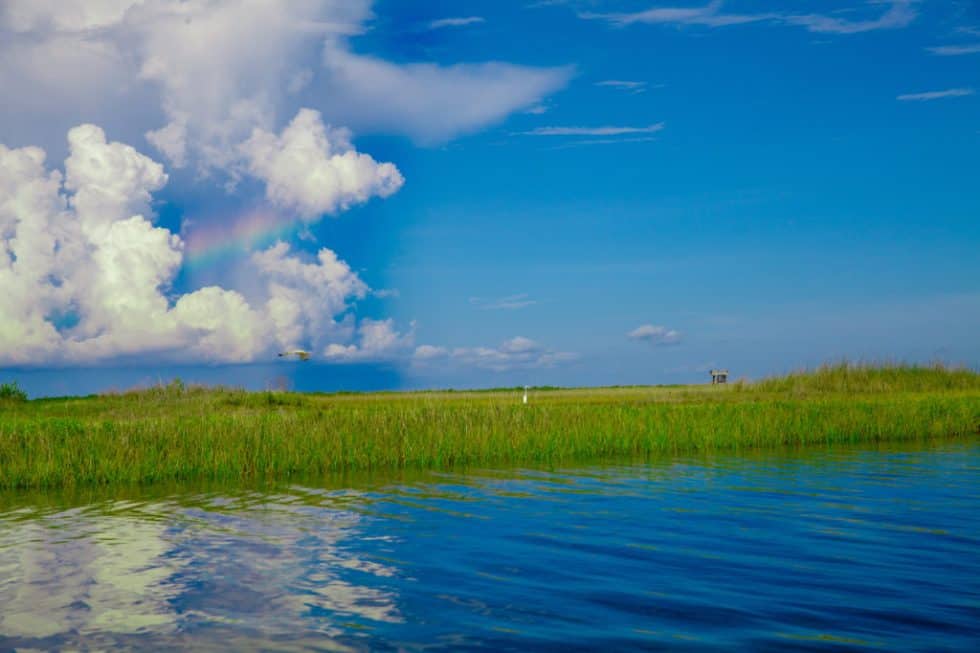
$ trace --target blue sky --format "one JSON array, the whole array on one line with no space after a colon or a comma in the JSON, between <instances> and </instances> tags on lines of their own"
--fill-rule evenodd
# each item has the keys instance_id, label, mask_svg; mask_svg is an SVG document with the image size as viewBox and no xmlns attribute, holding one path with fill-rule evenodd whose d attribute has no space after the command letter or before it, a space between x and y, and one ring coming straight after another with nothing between
<instances>
[{"instance_id":1,"label":"blue sky","mask_svg":"<svg viewBox=\"0 0 980 653\"><path fill-rule=\"evenodd\" d=\"M34 395L91 392L169 379L324 390L469 386L701 382L713 365L752 378L838 359L933 361L980 366L980 155L980 8L973 2L603 2L309 2L250 27L247 17L280 10L262 3L133 1L74 11L13 2L1 18L0 79L14 98L0 113L0 222L12 299L0 299L0 366ZM280 362L274 354L292 347L314 352L307 363ZM32 224L62 236L26 250ZM46 151L44 167L24 163L28 145ZM96 124L105 138L87 132L66 143L69 128ZM65 181L25 197L56 169ZM337 152L360 165L334 177ZM99 230L142 214L140 225ZM326 247L341 267L316 257ZM89 254L66 258L79 241ZM187 38L179 56L167 44ZM60 200L68 216L48 206Z\"/></svg>"}]
</instances>

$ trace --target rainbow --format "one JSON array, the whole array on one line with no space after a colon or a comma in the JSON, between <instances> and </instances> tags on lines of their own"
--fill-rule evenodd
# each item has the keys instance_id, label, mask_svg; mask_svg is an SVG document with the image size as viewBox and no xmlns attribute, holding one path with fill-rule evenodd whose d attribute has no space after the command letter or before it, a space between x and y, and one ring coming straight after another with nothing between
<instances>
[{"instance_id":1,"label":"rainbow","mask_svg":"<svg viewBox=\"0 0 980 653\"><path fill-rule=\"evenodd\" d=\"M273 211L264 208L251 210L241 214L221 219L209 219L205 222L192 222L182 235L185 245L184 265L188 268L195 269L209 266L224 259L271 244L277 240L286 239L295 234L299 229L296 223L284 219Z\"/></svg>"}]
</instances>

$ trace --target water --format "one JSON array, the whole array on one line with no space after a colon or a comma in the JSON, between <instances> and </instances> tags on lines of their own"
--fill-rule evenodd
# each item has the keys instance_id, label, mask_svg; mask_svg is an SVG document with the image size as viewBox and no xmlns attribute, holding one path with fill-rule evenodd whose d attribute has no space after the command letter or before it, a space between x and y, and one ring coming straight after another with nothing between
<instances>
[{"instance_id":1,"label":"water","mask_svg":"<svg viewBox=\"0 0 980 653\"><path fill-rule=\"evenodd\" d=\"M68 495L0 493L0 650L77 648L325 650L636 650L980 650L980 443L973 441L904 449L808 451L582 466L553 471L517 470L307 482L279 488L185 487Z\"/></svg>"}]
</instances>

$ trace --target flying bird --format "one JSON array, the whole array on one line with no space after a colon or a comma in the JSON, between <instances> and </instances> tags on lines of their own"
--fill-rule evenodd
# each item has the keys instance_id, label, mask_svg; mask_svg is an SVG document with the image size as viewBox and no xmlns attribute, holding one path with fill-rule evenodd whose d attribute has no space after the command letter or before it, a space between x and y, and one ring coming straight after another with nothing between
<instances>
[{"instance_id":1,"label":"flying bird","mask_svg":"<svg viewBox=\"0 0 980 653\"><path fill-rule=\"evenodd\" d=\"M287 358L294 357L302 361L308 361L311 355L309 351L297 349L279 353L277 357L283 358Z\"/></svg>"}]
</instances>

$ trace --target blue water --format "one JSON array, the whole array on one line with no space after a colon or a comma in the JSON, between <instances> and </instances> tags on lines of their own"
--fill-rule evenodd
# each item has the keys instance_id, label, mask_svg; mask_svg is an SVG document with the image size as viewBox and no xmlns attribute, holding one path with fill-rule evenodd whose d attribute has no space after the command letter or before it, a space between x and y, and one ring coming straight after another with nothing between
<instances>
[{"instance_id":1,"label":"blue water","mask_svg":"<svg viewBox=\"0 0 980 653\"><path fill-rule=\"evenodd\" d=\"M785 452L569 467L557 470L514 470L312 481L277 488L191 487L103 492L0 494L0 648L203 650L637 650L980 650L980 443L958 442L911 448Z\"/></svg>"}]
</instances>

